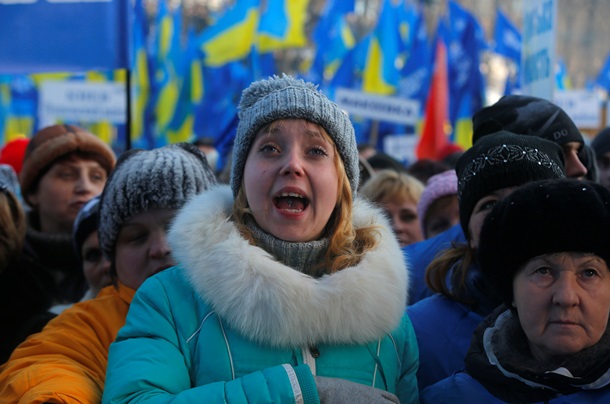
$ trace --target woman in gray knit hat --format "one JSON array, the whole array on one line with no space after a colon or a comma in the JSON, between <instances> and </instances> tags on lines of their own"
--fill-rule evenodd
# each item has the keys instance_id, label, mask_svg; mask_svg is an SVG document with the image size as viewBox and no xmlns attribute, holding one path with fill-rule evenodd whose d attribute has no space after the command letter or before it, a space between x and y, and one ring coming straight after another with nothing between
<instances>
[{"instance_id":1,"label":"woman in gray knit hat","mask_svg":"<svg viewBox=\"0 0 610 404\"><path fill-rule=\"evenodd\" d=\"M169 241L179 265L152 278L141 287L131 307L126 324L111 347L104 402L125 402L150 398L214 402L399 402L418 402L415 374L419 362L412 328L404 314L408 273L398 243L381 211L356 196L359 162L353 127L345 114L311 84L284 75L255 82L243 92L239 112L240 119L234 146L231 185L219 187L193 199L180 212L170 230Z\"/></svg>"},{"instance_id":2,"label":"woman in gray knit hat","mask_svg":"<svg viewBox=\"0 0 610 404\"><path fill-rule=\"evenodd\" d=\"M98 234L101 248L111 263L110 273L115 285L104 287L94 299L78 303L65 310L48 324L41 332L32 336L16 348L9 360L0 370L0 402L47 402L62 401L95 403L100 402L104 385L109 346L124 323L135 292L146 279L176 264L166 237L167 230L178 209L189 199L214 185L216 181L203 153L193 144L181 143L150 150L131 150L121 155L101 197Z\"/></svg>"}]
</instances>

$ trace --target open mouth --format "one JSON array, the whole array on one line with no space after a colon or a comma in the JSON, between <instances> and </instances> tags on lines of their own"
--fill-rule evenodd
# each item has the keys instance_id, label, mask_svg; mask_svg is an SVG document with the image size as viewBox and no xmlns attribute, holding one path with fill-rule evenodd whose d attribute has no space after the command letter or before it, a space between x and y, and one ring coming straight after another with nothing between
<instances>
[{"instance_id":1,"label":"open mouth","mask_svg":"<svg viewBox=\"0 0 610 404\"><path fill-rule=\"evenodd\" d=\"M299 213L303 211L308 207L310 203L308 198L300 194L291 192L289 193L283 193L273 198L274 204L278 209L286 211L293 213Z\"/></svg>"}]
</instances>

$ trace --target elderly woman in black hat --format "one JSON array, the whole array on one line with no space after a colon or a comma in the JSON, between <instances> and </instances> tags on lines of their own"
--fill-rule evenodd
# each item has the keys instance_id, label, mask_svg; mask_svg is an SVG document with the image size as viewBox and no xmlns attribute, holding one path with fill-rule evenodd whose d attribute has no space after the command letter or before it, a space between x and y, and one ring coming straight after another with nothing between
<instances>
[{"instance_id":1,"label":"elderly woman in black hat","mask_svg":"<svg viewBox=\"0 0 610 404\"><path fill-rule=\"evenodd\" d=\"M571 180L557 180L533 183L517 190L494 208L485 221L477 254L481 269L488 283L504 303L481 324L475 333L466 361L465 372L460 372L424 390L423 401L460 403L483 402L556 403L573 402L608 402L610 395L610 339L608 327L610 308L610 191L598 184Z\"/></svg>"}]
</instances>

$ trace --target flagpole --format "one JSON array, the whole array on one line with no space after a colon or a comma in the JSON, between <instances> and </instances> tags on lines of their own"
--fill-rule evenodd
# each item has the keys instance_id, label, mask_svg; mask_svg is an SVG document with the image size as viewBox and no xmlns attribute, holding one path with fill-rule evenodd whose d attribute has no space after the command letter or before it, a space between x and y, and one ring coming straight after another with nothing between
<instances>
[{"instance_id":1,"label":"flagpole","mask_svg":"<svg viewBox=\"0 0 610 404\"><path fill-rule=\"evenodd\" d=\"M127 67L126 72L126 122L125 151L131 150L131 127L132 119L131 108L132 110L131 101L131 69Z\"/></svg>"}]
</instances>

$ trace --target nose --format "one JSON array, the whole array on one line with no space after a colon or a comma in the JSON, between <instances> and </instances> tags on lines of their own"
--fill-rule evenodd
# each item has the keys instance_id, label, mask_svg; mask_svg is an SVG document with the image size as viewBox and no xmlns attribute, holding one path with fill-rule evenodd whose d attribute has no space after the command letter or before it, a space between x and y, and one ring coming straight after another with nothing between
<instances>
[{"instance_id":1,"label":"nose","mask_svg":"<svg viewBox=\"0 0 610 404\"><path fill-rule=\"evenodd\" d=\"M169 245L167 241L167 233L163 230L157 230L151 237L149 252L151 257L159 259L167 257L171 254L171 250Z\"/></svg>"},{"instance_id":2,"label":"nose","mask_svg":"<svg viewBox=\"0 0 610 404\"><path fill-rule=\"evenodd\" d=\"M80 174L77 181L76 180L75 189L77 193L90 193L94 192L94 187L93 183L89 178L88 176L84 174Z\"/></svg>"},{"instance_id":3,"label":"nose","mask_svg":"<svg viewBox=\"0 0 610 404\"><path fill-rule=\"evenodd\" d=\"M282 175L294 175L301 176L304 172L301 158L298 154L296 150L285 154L285 157L282 165L281 172Z\"/></svg>"},{"instance_id":4,"label":"nose","mask_svg":"<svg viewBox=\"0 0 610 404\"><path fill-rule=\"evenodd\" d=\"M584 165L579 158L577 152L574 150L569 151L571 152L565 154L565 163L566 173L567 177L572 178L580 178L584 177L587 173L587 169Z\"/></svg>"},{"instance_id":5,"label":"nose","mask_svg":"<svg viewBox=\"0 0 610 404\"><path fill-rule=\"evenodd\" d=\"M577 282L573 274L564 274L566 273L560 275L558 279L555 281L553 293L553 303L557 305L565 307L569 307L577 305L579 301L577 289L578 287Z\"/></svg>"}]
</instances>

